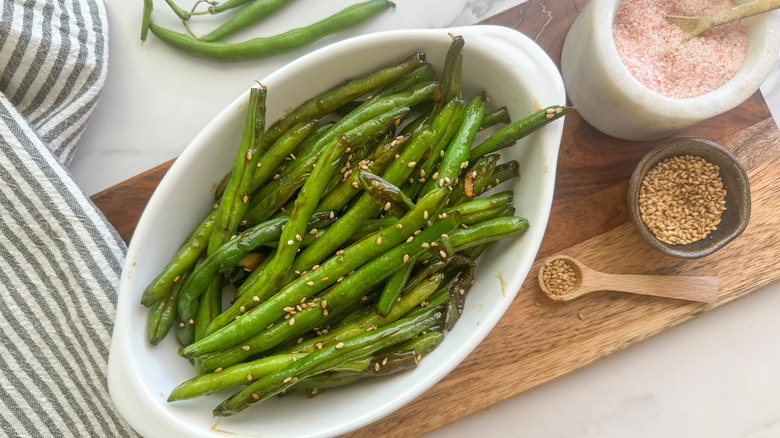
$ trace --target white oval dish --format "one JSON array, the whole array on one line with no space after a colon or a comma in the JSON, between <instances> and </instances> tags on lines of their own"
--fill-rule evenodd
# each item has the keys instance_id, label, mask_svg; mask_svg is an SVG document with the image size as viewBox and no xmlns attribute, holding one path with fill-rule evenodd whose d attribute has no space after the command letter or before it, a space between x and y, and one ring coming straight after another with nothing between
<instances>
[{"instance_id":1,"label":"white oval dish","mask_svg":"<svg viewBox=\"0 0 780 438\"><path fill-rule=\"evenodd\" d=\"M415 370L323 392L312 400L299 395L270 399L238 415L217 420L210 411L230 394L220 393L188 401L169 403L165 401L172 388L195 375L189 362L175 355L178 345L172 333L156 348L146 341L145 328L148 310L138 303L143 290L169 260L189 232L213 203L212 188L231 167L244 122L247 90L207 125L174 163L148 203L129 246L121 282L108 373L110 393L121 415L143 436L225 437L225 433L265 437L319 437L339 435L376 421L414 399L450 372L482 341L510 305L533 263L545 230L552 201L558 150L564 121L556 121L504 151L503 158L519 160L521 179L506 184L515 191L516 215L527 217L531 228L521 237L496 244L478 260L477 278L466 300L464 314L440 346L425 358ZM509 28L494 26L473 26L437 30L404 30L377 33L346 40L313 52L281 68L261 81L268 89L268 117L273 121L289 109L345 80L394 64L416 50L425 51L431 64L440 72L450 40L449 33L465 37L463 70L464 98L483 88L495 107L505 105L515 120L541 107L566 103L563 83L556 67L543 50L524 35Z\"/></svg>"}]
</instances>

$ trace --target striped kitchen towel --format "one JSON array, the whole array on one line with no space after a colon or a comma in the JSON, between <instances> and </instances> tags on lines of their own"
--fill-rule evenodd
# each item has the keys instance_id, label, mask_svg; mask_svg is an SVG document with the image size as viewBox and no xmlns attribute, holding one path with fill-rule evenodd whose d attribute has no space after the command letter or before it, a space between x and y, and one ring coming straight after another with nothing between
<instances>
[{"instance_id":1,"label":"striped kitchen towel","mask_svg":"<svg viewBox=\"0 0 780 438\"><path fill-rule=\"evenodd\" d=\"M0 426L4 436L80 436L99 437L136 435L116 412L107 389L107 363L116 302L116 291L126 248L117 233L73 181L65 167L76 150L77 143L96 104L106 76L108 43L106 12L101 0L4 0L0 12L0 181L0 399Z\"/></svg>"}]
</instances>

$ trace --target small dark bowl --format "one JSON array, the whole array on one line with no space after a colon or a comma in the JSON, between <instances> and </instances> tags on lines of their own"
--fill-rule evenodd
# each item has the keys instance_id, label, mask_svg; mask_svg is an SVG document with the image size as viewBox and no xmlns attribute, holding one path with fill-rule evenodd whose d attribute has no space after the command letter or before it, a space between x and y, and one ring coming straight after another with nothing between
<instances>
[{"instance_id":1,"label":"small dark bowl","mask_svg":"<svg viewBox=\"0 0 780 438\"><path fill-rule=\"evenodd\" d=\"M681 138L664 142L644 156L635 169L629 182L628 203L631 217L644 239L650 246L664 254L681 258L694 259L703 257L713 253L723 247L742 233L746 227L750 218L751 203L749 182L745 170L732 154L718 144L706 140L686 138ZM667 158L681 155L698 156L719 167L719 173L726 192L726 209L722 214L721 221L717 228L701 240L685 245L670 245L659 240L646 226L642 220L639 208L639 191L645 175L657 164Z\"/></svg>"}]
</instances>

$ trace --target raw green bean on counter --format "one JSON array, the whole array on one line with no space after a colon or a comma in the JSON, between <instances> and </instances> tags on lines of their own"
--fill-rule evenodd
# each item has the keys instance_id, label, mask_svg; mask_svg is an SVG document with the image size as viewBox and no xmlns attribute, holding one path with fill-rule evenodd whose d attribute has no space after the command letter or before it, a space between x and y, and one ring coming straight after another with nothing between
<instances>
[{"instance_id":1,"label":"raw green bean on counter","mask_svg":"<svg viewBox=\"0 0 780 438\"><path fill-rule=\"evenodd\" d=\"M355 26L371 18L384 10L395 6L392 2L385 0L370 0L365 2L350 6L322 20L305 27L294 29L275 36L257 38L238 43L209 42L201 41L190 36L158 26L150 20L148 27L154 35L169 45L187 54L217 61L241 61L261 58L298 49L310 44L328 35L342 31L350 27Z\"/></svg>"},{"instance_id":2,"label":"raw green bean on counter","mask_svg":"<svg viewBox=\"0 0 780 438\"><path fill-rule=\"evenodd\" d=\"M240 10L228 20L211 32L198 38L199 40L209 42L218 41L234 33L260 21L269 16L287 4L291 0L253 0L250 4Z\"/></svg>"}]
</instances>

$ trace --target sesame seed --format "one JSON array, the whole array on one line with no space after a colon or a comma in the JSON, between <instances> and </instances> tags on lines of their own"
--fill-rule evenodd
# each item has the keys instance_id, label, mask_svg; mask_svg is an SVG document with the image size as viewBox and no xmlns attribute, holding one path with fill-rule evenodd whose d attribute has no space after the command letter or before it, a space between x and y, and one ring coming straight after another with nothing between
<instances>
[{"instance_id":1,"label":"sesame seed","mask_svg":"<svg viewBox=\"0 0 780 438\"><path fill-rule=\"evenodd\" d=\"M330 211L329 216L330 219L333 219L335 217L335 213L334 211Z\"/></svg>"},{"instance_id":2,"label":"sesame seed","mask_svg":"<svg viewBox=\"0 0 780 438\"><path fill-rule=\"evenodd\" d=\"M402 224L398 223L400 224L398 224L394 227L397 229L401 229L403 228Z\"/></svg>"},{"instance_id":3,"label":"sesame seed","mask_svg":"<svg viewBox=\"0 0 780 438\"><path fill-rule=\"evenodd\" d=\"M409 254L405 254L403 257L403 261L404 263L408 262L410 258Z\"/></svg>"},{"instance_id":4,"label":"sesame seed","mask_svg":"<svg viewBox=\"0 0 780 438\"><path fill-rule=\"evenodd\" d=\"M462 164L461 162L460 169L466 169L464 168L468 167L469 162L468 161L464 161Z\"/></svg>"},{"instance_id":5,"label":"sesame seed","mask_svg":"<svg viewBox=\"0 0 780 438\"><path fill-rule=\"evenodd\" d=\"M251 161L253 156L253 154L251 149L248 149L246 152L246 159L247 161Z\"/></svg>"},{"instance_id":6,"label":"sesame seed","mask_svg":"<svg viewBox=\"0 0 780 438\"><path fill-rule=\"evenodd\" d=\"M344 343L343 342L339 342L335 347L336 349L340 349L344 347Z\"/></svg>"},{"instance_id":7,"label":"sesame seed","mask_svg":"<svg viewBox=\"0 0 780 438\"><path fill-rule=\"evenodd\" d=\"M291 326L295 324L295 318L293 317L294 318L290 318L289 322L289 326L290 324Z\"/></svg>"},{"instance_id":8,"label":"sesame seed","mask_svg":"<svg viewBox=\"0 0 780 438\"><path fill-rule=\"evenodd\" d=\"M313 281L309 281L308 283L307 281L307 285L312 286L314 285L314 282Z\"/></svg>"},{"instance_id":9,"label":"sesame seed","mask_svg":"<svg viewBox=\"0 0 780 438\"><path fill-rule=\"evenodd\" d=\"M335 253L338 255L343 255L345 253L344 250L339 250Z\"/></svg>"},{"instance_id":10,"label":"sesame seed","mask_svg":"<svg viewBox=\"0 0 780 438\"><path fill-rule=\"evenodd\" d=\"M437 179L438 179L439 174L440 173L436 172L432 175L432 179L436 180Z\"/></svg>"},{"instance_id":11,"label":"sesame seed","mask_svg":"<svg viewBox=\"0 0 780 438\"><path fill-rule=\"evenodd\" d=\"M353 181L351 184L352 187L356 189L360 188L359 187L359 185L357 181Z\"/></svg>"},{"instance_id":12,"label":"sesame seed","mask_svg":"<svg viewBox=\"0 0 780 438\"><path fill-rule=\"evenodd\" d=\"M326 316L328 315L328 310L326 309L323 310L323 315Z\"/></svg>"},{"instance_id":13,"label":"sesame seed","mask_svg":"<svg viewBox=\"0 0 780 438\"><path fill-rule=\"evenodd\" d=\"M374 367L376 372L378 372L380 369L380 364L377 362L376 362Z\"/></svg>"},{"instance_id":14,"label":"sesame seed","mask_svg":"<svg viewBox=\"0 0 780 438\"><path fill-rule=\"evenodd\" d=\"M321 281L328 281L329 279L329 277L325 276L327 277L323 277Z\"/></svg>"},{"instance_id":15,"label":"sesame seed","mask_svg":"<svg viewBox=\"0 0 780 438\"><path fill-rule=\"evenodd\" d=\"M427 248L431 245L429 243L425 242L424 241L421 245L422 248Z\"/></svg>"},{"instance_id":16,"label":"sesame seed","mask_svg":"<svg viewBox=\"0 0 780 438\"><path fill-rule=\"evenodd\" d=\"M386 357L382 360L382 364L383 366L386 365L386 364L388 360L388 358Z\"/></svg>"},{"instance_id":17,"label":"sesame seed","mask_svg":"<svg viewBox=\"0 0 780 438\"><path fill-rule=\"evenodd\" d=\"M245 345L241 347L243 350L247 351L251 348L250 347L249 345Z\"/></svg>"},{"instance_id":18,"label":"sesame seed","mask_svg":"<svg viewBox=\"0 0 780 438\"><path fill-rule=\"evenodd\" d=\"M337 279L337 283L341 283L344 279L344 277L339 277L341 278Z\"/></svg>"},{"instance_id":19,"label":"sesame seed","mask_svg":"<svg viewBox=\"0 0 780 438\"><path fill-rule=\"evenodd\" d=\"M278 173L274 175L273 178L275 180L277 180L280 176Z\"/></svg>"},{"instance_id":20,"label":"sesame seed","mask_svg":"<svg viewBox=\"0 0 780 438\"><path fill-rule=\"evenodd\" d=\"M411 243L413 241L414 237L412 236L411 236L407 238L406 243Z\"/></svg>"},{"instance_id":21,"label":"sesame seed","mask_svg":"<svg viewBox=\"0 0 780 438\"><path fill-rule=\"evenodd\" d=\"M249 381L253 380L253 377L251 373L248 373L246 377Z\"/></svg>"},{"instance_id":22,"label":"sesame seed","mask_svg":"<svg viewBox=\"0 0 780 438\"><path fill-rule=\"evenodd\" d=\"M397 154L394 156L394 160L395 158L396 160L400 158L400 156L401 155Z\"/></svg>"},{"instance_id":23,"label":"sesame seed","mask_svg":"<svg viewBox=\"0 0 780 438\"><path fill-rule=\"evenodd\" d=\"M213 204L212 208L214 209L218 209L219 208L219 204L218 203L214 203L216 204Z\"/></svg>"},{"instance_id":24,"label":"sesame seed","mask_svg":"<svg viewBox=\"0 0 780 438\"><path fill-rule=\"evenodd\" d=\"M321 343L316 343L315 346L318 350L321 350L323 346L323 344Z\"/></svg>"},{"instance_id":25,"label":"sesame seed","mask_svg":"<svg viewBox=\"0 0 780 438\"><path fill-rule=\"evenodd\" d=\"M423 218L427 220L429 215L428 211L426 209L423 213Z\"/></svg>"},{"instance_id":26,"label":"sesame seed","mask_svg":"<svg viewBox=\"0 0 780 438\"><path fill-rule=\"evenodd\" d=\"M442 258L446 258L447 256L446 252L442 250L440 250L439 253Z\"/></svg>"},{"instance_id":27,"label":"sesame seed","mask_svg":"<svg viewBox=\"0 0 780 438\"><path fill-rule=\"evenodd\" d=\"M315 265L312 267L312 271L315 271L319 269L320 267L320 265Z\"/></svg>"},{"instance_id":28,"label":"sesame seed","mask_svg":"<svg viewBox=\"0 0 780 438\"><path fill-rule=\"evenodd\" d=\"M287 245L293 245L294 243L294 241L292 240L288 240L287 243Z\"/></svg>"},{"instance_id":29,"label":"sesame seed","mask_svg":"<svg viewBox=\"0 0 780 438\"><path fill-rule=\"evenodd\" d=\"M320 304L322 308L326 308L327 306L327 300L325 300L321 301L321 304Z\"/></svg>"},{"instance_id":30,"label":"sesame seed","mask_svg":"<svg viewBox=\"0 0 780 438\"><path fill-rule=\"evenodd\" d=\"M423 230L419 229L417 230L413 233L415 236L421 233L421 231Z\"/></svg>"},{"instance_id":31,"label":"sesame seed","mask_svg":"<svg viewBox=\"0 0 780 438\"><path fill-rule=\"evenodd\" d=\"M221 372L224 369L221 367L219 367L215 369L214 372L217 373Z\"/></svg>"},{"instance_id":32,"label":"sesame seed","mask_svg":"<svg viewBox=\"0 0 780 438\"><path fill-rule=\"evenodd\" d=\"M376 240L376 244L379 245L381 245L382 241L382 239L383 238L379 237Z\"/></svg>"},{"instance_id":33,"label":"sesame seed","mask_svg":"<svg viewBox=\"0 0 780 438\"><path fill-rule=\"evenodd\" d=\"M240 306L239 310L242 312L246 311L245 310L245 306Z\"/></svg>"},{"instance_id":34,"label":"sesame seed","mask_svg":"<svg viewBox=\"0 0 780 438\"><path fill-rule=\"evenodd\" d=\"M392 203L388 201L385 205L384 208L385 211L387 211L392 207Z\"/></svg>"},{"instance_id":35,"label":"sesame seed","mask_svg":"<svg viewBox=\"0 0 780 438\"><path fill-rule=\"evenodd\" d=\"M292 379L293 378L289 376L285 378L283 382L283 383L287 383L291 381Z\"/></svg>"},{"instance_id":36,"label":"sesame seed","mask_svg":"<svg viewBox=\"0 0 780 438\"><path fill-rule=\"evenodd\" d=\"M415 167L417 163L413 161L408 163L408 167L411 168Z\"/></svg>"},{"instance_id":37,"label":"sesame seed","mask_svg":"<svg viewBox=\"0 0 780 438\"><path fill-rule=\"evenodd\" d=\"M176 282L180 279L180 277L178 274L174 279L173 281Z\"/></svg>"}]
</instances>

